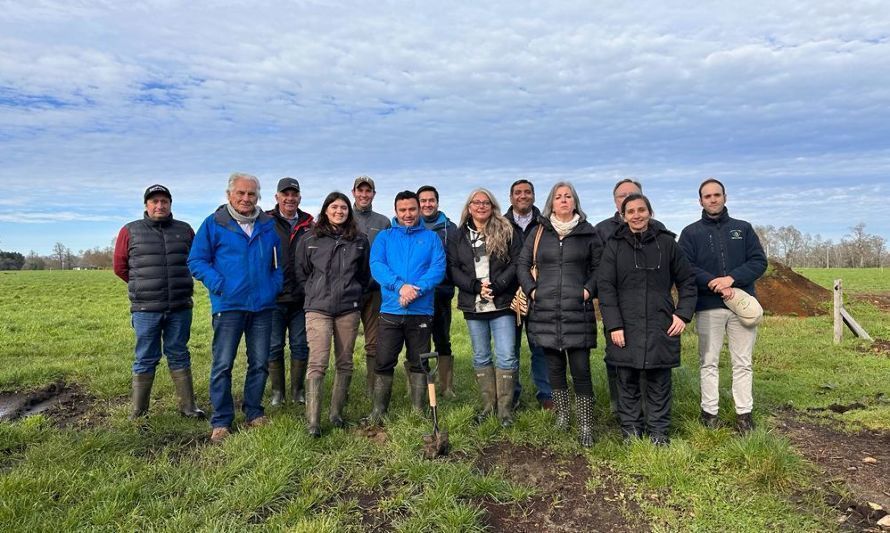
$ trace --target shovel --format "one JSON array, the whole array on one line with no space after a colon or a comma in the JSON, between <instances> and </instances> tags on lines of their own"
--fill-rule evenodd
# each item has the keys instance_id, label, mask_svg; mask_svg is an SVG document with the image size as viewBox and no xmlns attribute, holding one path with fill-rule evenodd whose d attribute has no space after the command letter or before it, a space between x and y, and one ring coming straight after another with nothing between
<instances>
[{"instance_id":1,"label":"shovel","mask_svg":"<svg viewBox=\"0 0 890 533\"><path fill-rule=\"evenodd\" d=\"M449 449L448 432L439 429L435 382L434 376L438 368L438 362L435 369L430 370L429 360L438 358L438 352L428 352L420 355L421 362L427 377L428 384L427 388L433 427L432 434L424 435L424 458L431 459L449 454L448 453Z\"/></svg>"}]
</instances>

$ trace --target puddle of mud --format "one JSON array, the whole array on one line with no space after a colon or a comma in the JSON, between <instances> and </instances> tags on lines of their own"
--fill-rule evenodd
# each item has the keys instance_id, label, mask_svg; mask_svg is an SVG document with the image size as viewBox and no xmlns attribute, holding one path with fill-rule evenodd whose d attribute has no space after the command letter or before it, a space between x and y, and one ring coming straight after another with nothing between
<instances>
[{"instance_id":1,"label":"puddle of mud","mask_svg":"<svg viewBox=\"0 0 890 533\"><path fill-rule=\"evenodd\" d=\"M0 393L0 422L13 421L42 413L52 419L55 424L60 427L66 427L80 420L90 410L95 400L83 392L78 387L59 382L51 384L36 390L24 392L10 392Z\"/></svg>"}]
</instances>

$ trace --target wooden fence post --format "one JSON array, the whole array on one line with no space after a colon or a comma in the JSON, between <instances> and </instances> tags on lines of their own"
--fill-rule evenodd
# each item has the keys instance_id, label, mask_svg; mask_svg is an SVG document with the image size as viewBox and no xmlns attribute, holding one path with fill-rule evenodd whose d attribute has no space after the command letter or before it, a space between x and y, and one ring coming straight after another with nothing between
<instances>
[{"instance_id":1,"label":"wooden fence post","mask_svg":"<svg viewBox=\"0 0 890 533\"><path fill-rule=\"evenodd\" d=\"M842 279L834 279L833 294L834 329L834 343L838 344L842 341L843 327L844 325L841 312L843 306L842 285Z\"/></svg>"}]
</instances>

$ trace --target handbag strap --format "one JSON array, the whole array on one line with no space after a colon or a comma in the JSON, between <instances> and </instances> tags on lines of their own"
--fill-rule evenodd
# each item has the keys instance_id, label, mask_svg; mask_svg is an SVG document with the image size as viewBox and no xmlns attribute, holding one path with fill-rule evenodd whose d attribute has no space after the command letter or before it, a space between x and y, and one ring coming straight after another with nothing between
<instances>
[{"instance_id":1,"label":"handbag strap","mask_svg":"<svg viewBox=\"0 0 890 533\"><path fill-rule=\"evenodd\" d=\"M537 252L539 244L543 231L543 225L539 225L537 229L533 246L533 250L532 263L531 269L535 272L534 276L536 279L536 260Z\"/></svg>"}]
</instances>

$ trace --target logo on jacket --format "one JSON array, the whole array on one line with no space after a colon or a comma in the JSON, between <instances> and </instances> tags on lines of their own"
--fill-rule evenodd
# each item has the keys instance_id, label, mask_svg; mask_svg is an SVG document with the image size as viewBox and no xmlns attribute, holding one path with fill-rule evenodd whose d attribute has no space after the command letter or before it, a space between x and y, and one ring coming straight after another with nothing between
<instances>
[{"instance_id":1,"label":"logo on jacket","mask_svg":"<svg viewBox=\"0 0 890 533\"><path fill-rule=\"evenodd\" d=\"M732 240L741 240L743 239L743 235L741 230L737 229L734 229L729 232L731 241Z\"/></svg>"}]
</instances>

